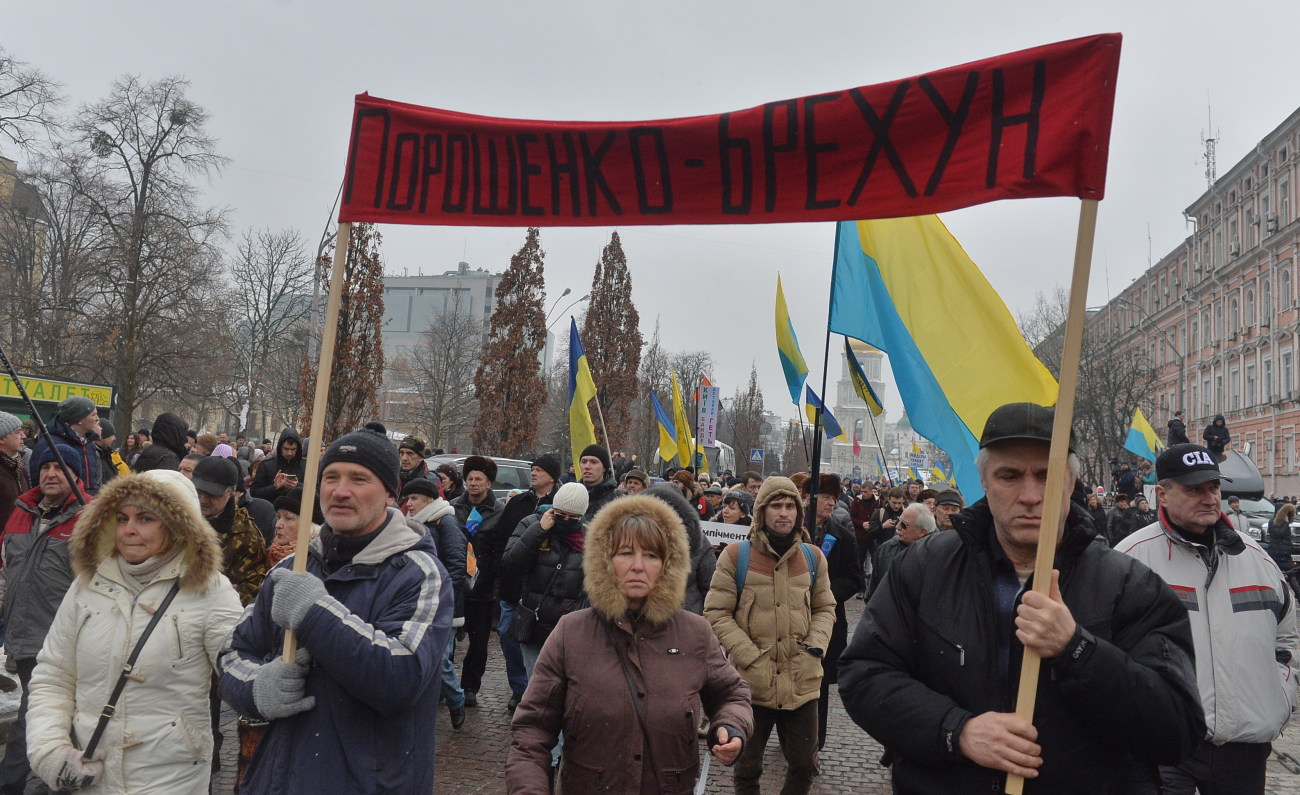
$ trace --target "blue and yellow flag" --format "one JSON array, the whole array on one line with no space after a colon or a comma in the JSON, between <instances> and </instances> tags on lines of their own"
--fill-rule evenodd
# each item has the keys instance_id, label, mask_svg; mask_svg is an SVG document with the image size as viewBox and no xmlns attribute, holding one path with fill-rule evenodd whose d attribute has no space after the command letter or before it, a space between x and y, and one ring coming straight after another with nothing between
<instances>
[{"instance_id":1,"label":"blue and yellow flag","mask_svg":"<svg viewBox=\"0 0 1300 795\"><path fill-rule=\"evenodd\" d=\"M779 356L793 404L798 406L800 402L800 392L809 372L807 365L800 351L797 339L790 318L782 287L780 276L778 275L776 299L776 337Z\"/></svg>"},{"instance_id":2,"label":"blue and yellow flag","mask_svg":"<svg viewBox=\"0 0 1300 795\"><path fill-rule=\"evenodd\" d=\"M936 459L931 469L931 483L941 483L945 484L949 482L949 476L941 460Z\"/></svg>"},{"instance_id":3,"label":"blue and yellow flag","mask_svg":"<svg viewBox=\"0 0 1300 795\"><path fill-rule=\"evenodd\" d=\"M657 396L654 392L650 390L650 395L659 431L659 457L664 461L670 461L677 455L676 431L673 421L663 409Z\"/></svg>"},{"instance_id":4,"label":"blue and yellow flag","mask_svg":"<svg viewBox=\"0 0 1300 795\"><path fill-rule=\"evenodd\" d=\"M672 372L672 388L673 410L677 456L680 466L684 468L694 466L691 451L695 449L695 445L691 432L691 426L687 417L677 374Z\"/></svg>"},{"instance_id":5,"label":"blue and yellow flag","mask_svg":"<svg viewBox=\"0 0 1300 795\"><path fill-rule=\"evenodd\" d=\"M879 398L872 387L869 380L852 350L849 339L845 337L845 353L848 364L851 382L857 395L867 404L872 416L879 416L883 411L883 407Z\"/></svg>"},{"instance_id":6,"label":"blue and yellow flag","mask_svg":"<svg viewBox=\"0 0 1300 795\"><path fill-rule=\"evenodd\" d=\"M949 454L958 486L972 503L983 494L974 462L979 438L989 415L1001 404L1024 401L1053 406L1058 390L1052 375L1032 353L1001 299L936 215L838 223L829 330L870 343L887 353L908 417L916 431Z\"/></svg>"},{"instance_id":7,"label":"blue and yellow flag","mask_svg":"<svg viewBox=\"0 0 1300 795\"><path fill-rule=\"evenodd\" d=\"M810 423L816 425L816 412L819 408L822 413L821 424L827 438L847 440L844 431L834 416L812 389L811 386L805 386L805 412Z\"/></svg>"},{"instance_id":8,"label":"blue and yellow flag","mask_svg":"<svg viewBox=\"0 0 1300 795\"><path fill-rule=\"evenodd\" d=\"M597 441L594 426L587 403L598 394L580 339L575 319L571 317L571 330L569 352L569 425L572 460L576 466L582 450Z\"/></svg>"},{"instance_id":9,"label":"blue and yellow flag","mask_svg":"<svg viewBox=\"0 0 1300 795\"><path fill-rule=\"evenodd\" d=\"M1156 432L1142 413L1140 409L1135 409L1133 419L1124 444L1124 449L1150 461L1154 462L1158 454L1164 447Z\"/></svg>"}]
</instances>

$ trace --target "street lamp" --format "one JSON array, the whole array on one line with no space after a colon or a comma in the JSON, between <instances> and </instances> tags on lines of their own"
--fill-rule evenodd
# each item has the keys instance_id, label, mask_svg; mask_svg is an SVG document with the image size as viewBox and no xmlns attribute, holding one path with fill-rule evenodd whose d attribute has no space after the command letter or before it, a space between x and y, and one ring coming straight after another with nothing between
<instances>
[{"instance_id":1,"label":"street lamp","mask_svg":"<svg viewBox=\"0 0 1300 795\"><path fill-rule=\"evenodd\" d=\"M549 331L552 326L562 318L564 314L578 304L590 299L590 293L589 293L577 299L565 307L558 316L547 325L546 331ZM566 294L569 292L567 289Z\"/></svg>"},{"instance_id":2,"label":"street lamp","mask_svg":"<svg viewBox=\"0 0 1300 795\"><path fill-rule=\"evenodd\" d=\"M1153 328L1178 360L1179 372L1178 397L1179 404L1175 411L1186 409L1184 397L1185 381L1185 358L1174 343L1169 338L1165 331L1155 324L1150 322L1150 314L1139 305L1122 298L1114 298L1113 301L1129 308L1140 314L1143 321Z\"/></svg>"},{"instance_id":3,"label":"street lamp","mask_svg":"<svg viewBox=\"0 0 1300 795\"><path fill-rule=\"evenodd\" d=\"M571 288L566 287L559 297L555 301L550 309L545 316L545 320L549 321L553 312L561 300L572 292Z\"/></svg>"}]
</instances>

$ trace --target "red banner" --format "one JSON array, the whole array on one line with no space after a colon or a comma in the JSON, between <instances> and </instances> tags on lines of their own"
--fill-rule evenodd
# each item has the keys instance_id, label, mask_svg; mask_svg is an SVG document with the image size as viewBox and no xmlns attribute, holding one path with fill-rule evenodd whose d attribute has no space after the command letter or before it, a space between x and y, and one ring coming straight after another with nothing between
<instances>
[{"instance_id":1,"label":"red banner","mask_svg":"<svg viewBox=\"0 0 1300 795\"><path fill-rule=\"evenodd\" d=\"M340 221L487 226L576 226L764 223L916 216L1002 199L1056 196L1103 198L1121 35L1107 34L1039 47L893 82L780 101L733 113L656 121L599 123L513 120L445 111L357 95L340 214Z\"/></svg>"}]
</instances>

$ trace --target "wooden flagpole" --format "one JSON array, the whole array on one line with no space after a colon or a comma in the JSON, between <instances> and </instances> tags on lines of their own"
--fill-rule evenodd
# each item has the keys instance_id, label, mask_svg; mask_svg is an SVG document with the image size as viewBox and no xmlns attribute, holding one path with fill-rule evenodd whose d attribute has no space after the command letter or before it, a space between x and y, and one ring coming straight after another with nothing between
<instances>
[{"instance_id":1,"label":"wooden flagpole","mask_svg":"<svg viewBox=\"0 0 1300 795\"><path fill-rule=\"evenodd\" d=\"M296 573L306 572L307 552L311 539L311 526L316 497L321 444L336 343L337 331L346 260L350 243L351 222L339 222L318 362L308 448L305 452L306 460L293 569ZM293 663L296 653L296 639L291 631L286 631L284 641L284 660Z\"/></svg>"},{"instance_id":2,"label":"wooden flagpole","mask_svg":"<svg viewBox=\"0 0 1300 795\"><path fill-rule=\"evenodd\" d=\"M1085 306L1097 217L1098 199L1083 199L1081 206L1074 264L1051 446L1042 521L1035 563L1034 590L1045 595L1049 594L1058 539L1056 529L1062 525L1061 502L1058 496L1067 492L1069 442L1079 374L1082 341L1086 316ZM1016 716L1032 723L1041 663L1041 658L1026 647L1023 655L1016 710ZM1005 790L1008 795L1023 795L1024 778L1008 773Z\"/></svg>"}]
</instances>

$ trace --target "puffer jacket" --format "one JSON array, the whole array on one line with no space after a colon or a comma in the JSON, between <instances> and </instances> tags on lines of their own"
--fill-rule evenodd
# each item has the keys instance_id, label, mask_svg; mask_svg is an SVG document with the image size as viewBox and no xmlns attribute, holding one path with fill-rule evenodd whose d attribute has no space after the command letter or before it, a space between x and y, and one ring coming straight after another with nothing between
<instances>
[{"instance_id":1,"label":"puffer jacket","mask_svg":"<svg viewBox=\"0 0 1300 795\"><path fill-rule=\"evenodd\" d=\"M70 545L76 580L60 607L32 675L26 737L29 757L37 770L48 758L91 736L130 651L168 591L178 581L181 588L145 644L125 689L99 746L106 754L103 777L86 793L207 793L213 756L208 697L221 643L239 620L241 609L235 590L220 572L220 550L214 533L203 519L191 485L177 472L115 477L85 510ZM121 505L137 499L157 506L179 552L134 599L127 586L115 548L116 513ZM177 494L183 487L191 489L189 500Z\"/></svg>"},{"instance_id":2,"label":"puffer jacket","mask_svg":"<svg viewBox=\"0 0 1300 795\"><path fill-rule=\"evenodd\" d=\"M688 577L683 608L690 612L702 615L705 597L715 571L717 558L702 531L698 514L677 488L669 483L660 483L645 489L643 493L664 500L681 519L687 536L691 561L691 575Z\"/></svg>"},{"instance_id":3,"label":"puffer jacket","mask_svg":"<svg viewBox=\"0 0 1300 795\"><path fill-rule=\"evenodd\" d=\"M259 793L342 792L424 793L433 791L435 772L435 727L440 689L436 684L450 634L454 601L450 579L435 553L433 538L412 528L398 510L391 507L379 534L344 567L327 576L319 538L308 549L307 571L323 580L328 594L311 606L294 636L313 657L304 692L316 701L312 709L269 723L243 783L247 791ZM262 665L281 656L284 632L270 617L276 584L268 579L257 599L230 636L221 656L219 691L223 699L247 716L258 716L252 686ZM294 557L289 556L277 566L292 569Z\"/></svg>"},{"instance_id":4,"label":"puffer jacket","mask_svg":"<svg viewBox=\"0 0 1300 795\"><path fill-rule=\"evenodd\" d=\"M818 571L815 584L811 580L807 561L799 543L812 541L803 526L803 513L801 505L796 518L797 539L782 556L775 553L762 526L766 505L777 497L792 497L797 503L801 495L788 478L772 477L765 480L756 499L754 522L750 529L751 557L743 593L737 594L738 544L731 544L721 553L705 604L704 614L737 670L750 685L753 704L774 709L793 710L819 697L823 661L807 649L828 649L835 619L835 606L826 559L819 548L814 548Z\"/></svg>"},{"instance_id":5,"label":"puffer jacket","mask_svg":"<svg viewBox=\"0 0 1300 795\"><path fill-rule=\"evenodd\" d=\"M18 497L3 531L3 575L0 596L4 606L5 651L15 659L34 659L40 650L58 609L74 578L68 545L83 506L70 494L55 515L51 517L44 532L39 532L42 521L40 505L43 496L38 486ZM83 499L89 502L91 498L83 492Z\"/></svg>"},{"instance_id":6,"label":"puffer jacket","mask_svg":"<svg viewBox=\"0 0 1300 795\"><path fill-rule=\"evenodd\" d=\"M856 594L865 590L866 583L848 513L843 507L837 506L830 521L815 528L812 542L821 549L827 560L826 570L835 602L835 622L830 640L823 657L823 674L827 681L833 685L836 681L838 660L848 642L847 619L845 606Z\"/></svg>"},{"instance_id":7,"label":"puffer jacket","mask_svg":"<svg viewBox=\"0 0 1300 795\"><path fill-rule=\"evenodd\" d=\"M523 520L537 512L540 506L552 504L559 483L555 483L549 493L540 497L530 489L507 500L503 509L494 534L493 555L493 568L496 572L497 595L500 600L509 604L516 604L523 593L521 578L512 576L504 576L500 566L500 558L510 538Z\"/></svg>"},{"instance_id":8,"label":"puffer jacket","mask_svg":"<svg viewBox=\"0 0 1300 795\"><path fill-rule=\"evenodd\" d=\"M1197 654L1197 680L1209 740L1217 746L1227 742L1265 743L1276 738L1288 720L1296 698L1297 646L1295 601L1276 564L1252 538L1233 529L1223 516L1213 529L1213 549L1189 540L1172 528L1163 507L1158 520L1123 540L1116 549L1145 563L1161 576L1186 609Z\"/></svg>"},{"instance_id":9,"label":"puffer jacket","mask_svg":"<svg viewBox=\"0 0 1300 795\"><path fill-rule=\"evenodd\" d=\"M1220 414L1215 416L1213 420L1205 429L1202 436L1207 448L1212 452L1220 455L1225 450L1231 439L1229 430L1225 421L1222 425L1218 423L1226 418Z\"/></svg>"},{"instance_id":10,"label":"puffer jacket","mask_svg":"<svg viewBox=\"0 0 1300 795\"><path fill-rule=\"evenodd\" d=\"M502 503L489 488L481 503L472 503L467 492L449 501L468 541L473 544L479 567L479 573L475 584L466 597L472 600L491 600L495 598L496 571L503 541L497 534L507 530L498 527L501 515ZM480 515L477 519L472 515L475 510Z\"/></svg>"},{"instance_id":11,"label":"puffer jacket","mask_svg":"<svg viewBox=\"0 0 1300 795\"><path fill-rule=\"evenodd\" d=\"M185 447L187 427L185 421L175 414L167 412L159 415L154 423L151 435L152 442L144 448L134 462L134 471L143 472L159 469L177 471L181 459L187 454Z\"/></svg>"},{"instance_id":12,"label":"puffer jacket","mask_svg":"<svg viewBox=\"0 0 1300 795\"><path fill-rule=\"evenodd\" d=\"M442 498L438 498L409 518L420 525L420 529L426 532L435 539L438 558L443 564L452 580L455 597L454 618L463 618L465 614L465 598L468 591L467 556L467 544L464 529L455 515L454 508Z\"/></svg>"},{"instance_id":13,"label":"puffer jacket","mask_svg":"<svg viewBox=\"0 0 1300 795\"><path fill-rule=\"evenodd\" d=\"M1023 648L1014 636L1014 625L997 616L994 592L996 537L987 501L982 499L953 517L954 530L927 535L899 557L871 600L839 665L839 692L849 715L893 756L893 786L899 795L1001 793L1006 774L977 766L960 753L960 734L968 718L988 712L1013 712ZM1081 505L1072 504L1056 557L1061 593L1079 628L1062 655L1042 662L1034 723L1042 749L1040 775L1025 783L1025 793L1073 794L1124 793L1135 765L1152 776L1151 764L1172 764L1188 755L1205 731L1196 694L1192 644L1186 613L1159 577L1145 566L1095 542L1090 518ZM1004 676L999 663L998 626L1004 626L1009 665Z\"/></svg>"},{"instance_id":14,"label":"puffer jacket","mask_svg":"<svg viewBox=\"0 0 1300 795\"><path fill-rule=\"evenodd\" d=\"M518 608L536 615L531 637L522 641L532 644L542 644L564 616L588 606L583 580L582 561L584 552L574 550L562 540L558 532L546 531L540 524L542 513L537 513L522 520L510 538L501 559L502 577L520 578L522 594Z\"/></svg>"},{"instance_id":15,"label":"puffer jacket","mask_svg":"<svg viewBox=\"0 0 1300 795\"><path fill-rule=\"evenodd\" d=\"M621 496L615 479L612 473L607 473L605 479L595 485L587 486L589 499L588 509L584 515L585 519L590 520L606 505L613 500Z\"/></svg>"},{"instance_id":16,"label":"puffer jacket","mask_svg":"<svg viewBox=\"0 0 1300 795\"><path fill-rule=\"evenodd\" d=\"M1293 567L1292 556L1294 552L1294 546L1292 530L1288 521L1278 522L1270 521L1267 530L1268 553L1283 572L1289 571Z\"/></svg>"},{"instance_id":17,"label":"puffer jacket","mask_svg":"<svg viewBox=\"0 0 1300 795\"><path fill-rule=\"evenodd\" d=\"M548 782L551 752L561 730L565 741L557 792L580 795L599 792L638 793L645 795L691 793L699 771L699 744L696 734L701 715L707 716L712 728L727 726L728 734L746 741L753 729L748 687L727 661L706 620L679 607L692 572L686 536L674 511L653 497L638 495L619 500L597 516L588 529L584 559L585 579L593 607L565 616L542 649L530 683L512 721L512 744L506 767L507 790L518 795L542 795L551 791ZM612 529L628 515L646 516L668 534L662 569L638 614L632 614L614 573ZM639 702L647 724L644 732L624 672L619 646L625 655L634 687L646 697Z\"/></svg>"}]
</instances>

